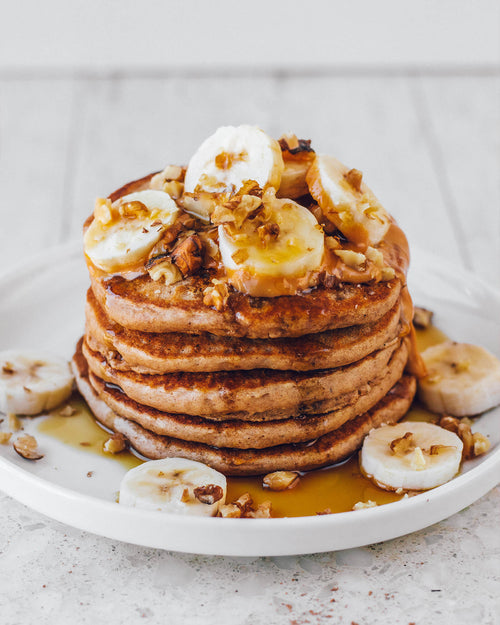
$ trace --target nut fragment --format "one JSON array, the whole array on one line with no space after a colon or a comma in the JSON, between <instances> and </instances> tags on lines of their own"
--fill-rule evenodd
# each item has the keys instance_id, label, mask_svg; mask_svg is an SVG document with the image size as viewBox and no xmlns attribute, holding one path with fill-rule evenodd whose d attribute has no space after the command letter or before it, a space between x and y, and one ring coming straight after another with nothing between
<instances>
[{"instance_id":1,"label":"nut fragment","mask_svg":"<svg viewBox=\"0 0 500 625\"><path fill-rule=\"evenodd\" d=\"M316 515L327 515L332 514L332 510L329 508L325 508L324 510L316 512Z\"/></svg>"},{"instance_id":2,"label":"nut fragment","mask_svg":"<svg viewBox=\"0 0 500 625\"><path fill-rule=\"evenodd\" d=\"M292 154L296 154L302 152L315 152L311 147L311 140L298 139L296 135L291 133L289 134L284 134L278 141L281 148L283 152L286 151L290 152Z\"/></svg>"},{"instance_id":3,"label":"nut fragment","mask_svg":"<svg viewBox=\"0 0 500 625\"><path fill-rule=\"evenodd\" d=\"M433 312L427 309L420 307L415 307L414 309L413 322L415 326L419 328L424 329L428 328L432 322Z\"/></svg>"},{"instance_id":4,"label":"nut fragment","mask_svg":"<svg viewBox=\"0 0 500 625\"><path fill-rule=\"evenodd\" d=\"M333 251L347 266L356 270L363 270L365 267L366 258L364 254L351 250L337 249Z\"/></svg>"},{"instance_id":5,"label":"nut fragment","mask_svg":"<svg viewBox=\"0 0 500 625\"><path fill-rule=\"evenodd\" d=\"M426 468L426 461L423 452L421 448L417 446L413 451L410 462L411 468L418 471Z\"/></svg>"},{"instance_id":6,"label":"nut fragment","mask_svg":"<svg viewBox=\"0 0 500 625\"><path fill-rule=\"evenodd\" d=\"M155 281L163 280L167 286L182 280L182 275L179 269L172 262L168 254L161 254L148 260L145 266L151 278Z\"/></svg>"},{"instance_id":7,"label":"nut fragment","mask_svg":"<svg viewBox=\"0 0 500 625\"><path fill-rule=\"evenodd\" d=\"M0 444L7 444L10 440L12 436L12 432L0 432Z\"/></svg>"},{"instance_id":8,"label":"nut fragment","mask_svg":"<svg viewBox=\"0 0 500 625\"><path fill-rule=\"evenodd\" d=\"M218 312L224 309L229 298L229 291L226 283L220 280L214 278L212 281L213 286L206 288L203 292L203 305L214 307Z\"/></svg>"},{"instance_id":9,"label":"nut fragment","mask_svg":"<svg viewBox=\"0 0 500 625\"><path fill-rule=\"evenodd\" d=\"M462 457L464 460L476 457L474 435L478 443L478 450L483 449L485 445L483 440L485 440L489 443L485 437L478 433L472 434L470 424L470 420L460 419L446 415L444 415L439 422L439 426L453 432L459 436L463 443Z\"/></svg>"},{"instance_id":10,"label":"nut fragment","mask_svg":"<svg viewBox=\"0 0 500 625\"><path fill-rule=\"evenodd\" d=\"M355 504L354 505L352 509L353 511L370 508L377 507L377 503L371 500L366 501L368 502L364 502L360 501Z\"/></svg>"},{"instance_id":11,"label":"nut fragment","mask_svg":"<svg viewBox=\"0 0 500 625\"><path fill-rule=\"evenodd\" d=\"M270 501L264 501L262 504L258 505L255 510L251 510L247 513L246 518L271 518L272 505Z\"/></svg>"},{"instance_id":12,"label":"nut fragment","mask_svg":"<svg viewBox=\"0 0 500 625\"><path fill-rule=\"evenodd\" d=\"M473 440L473 453L475 457L476 457L485 453L488 452L491 446L491 443L485 436L478 432L474 432L472 436Z\"/></svg>"},{"instance_id":13,"label":"nut fragment","mask_svg":"<svg viewBox=\"0 0 500 625\"><path fill-rule=\"evenodd\" d=\"M60 410L59 411L59 415L64 417L68 417L73 416L76 412L75 408L69 404L68 403L65 407Z\"/></svg>"},{"instance_id":14,"label":"nut fragment","mask_svg":"<svg viewBox=\"0 0 500 625\"><path fill-rule=\"evenodd\" d=\"M226 518L242 518L242 512L240 507L235 504L227 504L219 506L218 512L221 517Z\"/></svg>"},{"instance_id":15,"label":"nut fragment","mask_svg":"<svg viewBox=\"0 0 500 625\"><path fill-rule=\"evenodd\" d=\"M300 477L297 472L287 471L275 471L264 476L263 481L263 485L274 491L281 491L295 487L299 483Z\"/></svg>"},{"instance_id":16,"label":"nut fragment","mask_svg":"<svg viewBox=\"0 0 500 625\"><path fill-rule=\"evenodd\" d=\"M115 433L108 439L104 442L103 446L103 450L108 453L113 454L117 454L121 452L126 449L127 445L127 439L123 434L119 433Z\"/></svg>"},{"instance_id":17,"label":"nut fragment","mask_svg":"<svg viewBox=\"0 0 500 625\"><path fill-rule=\"evenodd\" d=\"M37 460L43 458L43 454L40 454L38 450L38 445L36 439L32 436L28 434L23 434L25 435L20 436L14 441L13 446L16 452L21 456L26 459L31 460Z\"/></svg>"},{"instance_id":18,"label":"nut fragment","mask_svg":"<svg viewBox=\"0 0 500 625\"><path fill-rule=\"evenodd\" d=\"M95 203L94 212L94 218L99 222L105 225L112 221L112 206L110 198L98 198Z\"/></svg>"},{"instance_id":19,"label":"nut fragment","mask_svg":"<svg viewBox=\"0 0 500 625\"><path fill-rule=\"evenodd\" d=\"M401 437L397 438L390 442L389 446L394 455L402 456L416 448L415 447L415 440L412 432L407 432Z\"/></svg>"},{"instance_id":20,"label":"nut fragment","mask_svg":"<svg viewBox=\"0 0 500 625\"><path fill-rule=\"evenodd\" d=\"M194 274L202 266L203 260L203 244L199 237L195 234L189 236L177 245L172 252L171 256L174 262L184 277Z\"/></svg>"},{"instance_id":21,"label":"nut fragment","mask_svg":"<svg viewBox=\"0 0 500 625\"><path fill-rule=\"evenodd\" d=\"M223 495L224 495L223 490L219 485L211 484L198 487L193 490L194 496L202 503L211 505L222 499Z\"/></svg>"},{"instance_id":22,"label":"nut fragment","mask_svg":"<svg viewBox=\"0 0 500 625\"><path fill-rule=\"evenodd\" d=\"M345 179L351 187L355 190L359 192L361 191L362 177L363 176L362 172L358 170L353 168L343 175Z\"/></svg>"},{"instance_id":23,"label":"nut fragment","mask_svg":"<svg viewBox=\"0 0 500 625\"><path fill-rule=\"evenodd\" d=\"M13 413L10 413L7 415L8 419L8 428L13 432L15 432L23 429L23 427L21 421L17 416L17 415Z\"/></svg>"},{"instance_id":24,"label":"nut fragment","mask_svg":"<svg viewBox=\"0 0 500 625\"><path fill-rule=\"evenodd\" d=\"M137 200L133 200L135 201L125 202L119 206L118 210L121 216L125 218L132 219L136 219L140 217L145 217L149 215L149 211L145 204Z\"/></svg>"},{"instance_id":25,"label":"nut fragment","mask_svg":"<svg viewBox=\"0 0 500 625\"><path fill-rule=\"evenodd\" d=\"M272 222L263 225L257 228L257 230L261 243L266 248L270 243L278 238L280 231L279 224Z\"/></svg>"}]
</instances>

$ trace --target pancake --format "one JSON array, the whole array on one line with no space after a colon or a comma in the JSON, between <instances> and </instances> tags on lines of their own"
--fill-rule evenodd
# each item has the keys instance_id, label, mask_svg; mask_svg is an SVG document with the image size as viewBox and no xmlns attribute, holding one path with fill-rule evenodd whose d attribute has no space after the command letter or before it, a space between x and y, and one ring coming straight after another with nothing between
<instances>
[{"instance_id":1,"label":"pancake","mask_svg":"<svg viewBox=\"0 0 500 625\"><path fill-rule=\"evenodd\" d=\"M199 335L176 333L148 333L126 329L110 319L98 303L91 289L88 290L86 306L86 337L90 347L103 353L114 368L121 370L131 370L141 373L165 373L179 371L185 372L258 369L262 368L303 371L338 367L354 362L381 348L396 337L399 332L400 307L398 302L380 319L372 323L292 338L254 339L222 337L207 333Z\"/></svg>"},{"instance_id":2,"label":"pancake","mask_svg":"<svg viewBox=\"0 0 500 625\"><path fill-rule=\"evenodd\" d=\"M203 291L211 285L212 274L207 271L193 275L171 285L153 281L147 274L132 279L117 275L103 274L89 263L89 270L93 293L111 320L129 329L150 332L171 332L194 333L209 332L216 335L255 338L295 337L340 328L376 322L397 304L401 291L401 282L397 279L376 283L340 284L333 288L316 287L296 295L265 298L252 297L241 292L231 291L225 308L219 311L203 304Z\"/></svg>"},{"instance_id":3,"label":"pancake","mask_svg":"<svg viewBox=\"0 0 500 625\"><path fill-rule=\"evenodd\" d=\"M254 449L237 449L225 447L217 447L154 434L140 425L116 414L97 394L90 383L85 359L77 354L72 361L72 365L78 388L90 407L96 418L106 427L125 436L136 450L147 458L154 459L169 457L182 457L202 462L228 475L256 475L277 470L309 470L338 462L346 458L359 448L363 439L371 429L385 423L393 423L399 420L408 410L414 395L416 387L415 377L404 375L386 395L370 410L348 421L342 426L327 434L307 443L279 445L262 450Z\"/></svg>"},{"instance_id":4,"label":"pancake","mask_svg":"<svg viewBox=\"0 0 500 625\"><path fill-rule=\"evenodd\" d=\"M405 342L396 340L394 344L371 354L358 362L338 368L308 372L280 371L265 369L246 371L195 373L178 372L161 375L150 375L114 369L99 352L93 351L84 341L82 350L91 371L106 382L118 385L125 393L137 402L168 412L191 414L201 416L232 412L251 412L248 406L253 406L261 412L278 408L296 411L303 404L325 400L351 391L369 382L375 377L382 374L390 364L392 355L397 352L397 360L406 363L408 352Z\"/></svg>"},{"instance_id":5,"label":"pancake","mask_svg":"<svg viewBox=\"0 0 500 625\"><path fill-rule=\"evenodd\" d=\"M368 387L366 392L358 394L355 400L336 410L323 414L301 415L297 417L286 419L255 422L237 420L215 421L189 415L170 414L139 404L117 389L108 385L89 371L89 380L99 397L117 414L138 423L147 429L157 434L219 447L252 448L260 449L281 444L303 442L319 437L339 427L349 420L373 407L394 385L402 376L402 366L390 370L383 376L377 377Z\"/></svg>"}]
</instances>

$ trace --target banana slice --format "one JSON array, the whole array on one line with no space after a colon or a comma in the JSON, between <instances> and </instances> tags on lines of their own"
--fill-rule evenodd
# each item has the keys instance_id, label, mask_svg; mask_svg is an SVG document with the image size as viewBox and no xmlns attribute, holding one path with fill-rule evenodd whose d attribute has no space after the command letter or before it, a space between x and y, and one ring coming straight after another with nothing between
<instances>
[{"instance_id":1,"label":"banana slice","mask_svg":"<svg viewBox=\"0 0 500 625\"><path fill-rule=\"evenodd\" d=\"M27 415L34 415L52 409L66 400L71 395L73 384L73 377L70 371L69 365L65 360L43 353L14 350L0 352L0 412Z\"/></svg>"},{"instance_id":2,"label":"banana slice","mask_svg":"<svg viewBox=\"0 0 500 625\"><path fill-rule=\"evenodd\" d=\"M271 296L269 278L286 280L304 277L309 272L317 270L321 264L324 252L324 235L321 227L312 213L302 206L290 200L276 199L271 191L264 195L264 203L267 219L265 224L259 226L254 219L247 219L239 230L235 230L231 225L221 224L218 229L221 258L233 286L240 290L243 273L250 278L245 283L245 290L255 296Z\"/></svg>"},{"instance_id":3,"label":"banana slice","mask_svg":"<svg viewBox=\"0 0 500 625\"><path fill-rule=\"evenodd\" d=\"M428 375L419 381L418 392L420 399L431 411L459 417L479 414L495 406L500 404L500 361L492 354L482 347L469 344L448 341L428 348L421 353Z\"/></svg>"},{"instance_id":4,"label":"banana slice","mask_svg":"<svg viewBox=\"0 0 500 625\"><path fill-rule=\"evenodd\" d=\"M400 488L407 490L426 490L441 485L453 478L459 470L462 454L463 443L457 435L438 426L423 422L404 422L393 425L385 425L372 430L365 439L360 455L360 465L363 472L379 486L388 490L396 490Z\"/></svg>"},{"instance_id":5,"label":"banana slice","mask_svg":"<svg viewBox=\"0 0 500 625\"><path fill-rule=\"evenodd\" d=\"M348 168L335 158L330 156L317 156L315 161L307 173L307 181L311 195L319 204L327 218L352 242L369 245L375 245L383 239L390 226L390 217L373 193L362 181L362 174L357 170Z\"/></svg>"},{"instance_id":6,"label":"banana slice","mask_svg":"<svg viewBox=\"0 0 500 625\"><path fill-rule=\"evenodd\" d=\"M279 143L257 127L246 125L236 127L230 126L221 127L203 142L191 159L186 172L184 184L185 192L191 193L195 191L222 192L238 191L247 180L255 180L263 189L269 186L278 189L284 165L281 150Z\"/></svg>"},{"instance_id":7,"label":"banana slice","mask_svg":"<svg viewBox=\"0 0 500 625\"><path fill-rule=\"evenodd\" d=\"M132 266L143 260L161 237L164 229L174 223L179 210L174 200L167 193L157 190L145 190L125 195L112 205L108 200L98 200L94 214L94 219L86 231L84 237L84 246L85 252L95 266L107 272L119 271Z\"/></svg>"},{"instance_id":8,"label":"banana slice","mask_svg":"<svg viewBox=\"0 0 500 625\"><path fill-rule=\"evenodd\" d=\"M186 514L204 516L213 516L217 513L219 506L225 503L227 485L225 476L217 471L201 463L181 458L168 458L160 460L146 462L127 472L122 481L120 487L119 503L135 507L178 514Z\"/></svg>"}]
</instances>

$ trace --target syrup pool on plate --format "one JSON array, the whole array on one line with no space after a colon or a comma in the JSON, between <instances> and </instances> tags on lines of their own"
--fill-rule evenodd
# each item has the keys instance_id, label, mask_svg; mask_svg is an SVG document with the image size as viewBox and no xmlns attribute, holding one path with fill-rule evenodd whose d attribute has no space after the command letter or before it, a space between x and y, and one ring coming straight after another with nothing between
<instances>
[{"instance_id":1,"label":"syrup pool on plate","mask_svg":"<svg viewBox=\"0 0 500 625\"><path fill-rule=\"evenodd\" d=\"M251 496L257 506L267 500L272 502L272 513L274 517L295 517L315 515L327 511L334 513L350 511L356 503L372 501L378 505L389 503L399 500L404 496L380 488L362 474L359 467L358 454L356 453L344 462L327 468L302 473L300 479L294 488L278 492L272 491L262 485L262 476L228 478L227 502L233 501L247 491ZM71 405L75 411L72 416L62 416L56 409L38 425L38 430L67 444L108 458L113 461L120 462L127 470L141 464L144 460L128 450L115 455L111 455L103 451L103 444L111 435L97 424L85 402L81 399L72 399ZM420 350L435 344L445 341L448 337L436 327L432 326L424 330L417 330L417 342ZM412 421L435 421L436 416L415 402L403 420Z\"/></svg>"}]
</instances>

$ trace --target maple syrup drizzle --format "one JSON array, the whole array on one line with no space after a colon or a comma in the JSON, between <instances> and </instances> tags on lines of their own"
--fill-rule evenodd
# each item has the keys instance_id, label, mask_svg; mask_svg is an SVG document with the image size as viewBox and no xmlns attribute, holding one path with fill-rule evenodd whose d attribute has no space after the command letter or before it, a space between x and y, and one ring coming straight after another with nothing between
<instances>
[{"instance_id":1,"label":"maple syrup drizzle","mask_svg":"<svg viewBox=\"0 0 500 625\"><path fill-rule=\"evenodd\" d=\"M350 511L356 503L372 501L380 505L400 500L403 496L380 488L362 474L359 467L358 454L356 453L344 462L327 468L302 473L300 479L294 488L279 492L272 491L262 486L262 476L242 477L227 477L227 502L233 501L247 491L257 505L267 500L272 502L273 517L297 517L314 515L329 510L333 513ZM98 425L83 399L72 399L71 404L76 413L71 416L61 416L56 409L38 425L39 431L74 447L103 456L113 461L119 462L128 470L145 461L129 450L112 456L103 451L103 444L109 437L109 433ZM433 325L424 330L417 330L417 344L420 350L449 339L444 333ZM437 417L415 401L403 420L433 422Z\"/></svg>"}]
</instances>

